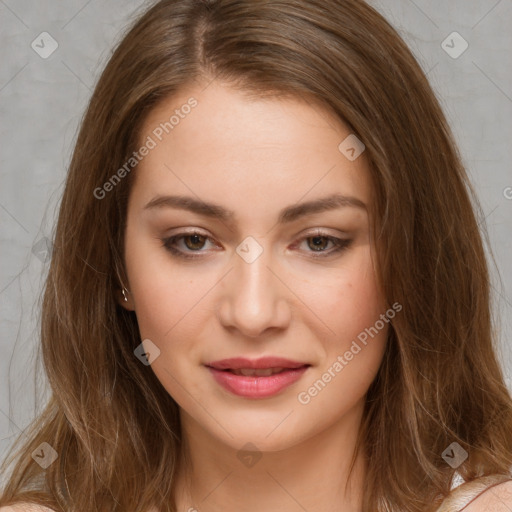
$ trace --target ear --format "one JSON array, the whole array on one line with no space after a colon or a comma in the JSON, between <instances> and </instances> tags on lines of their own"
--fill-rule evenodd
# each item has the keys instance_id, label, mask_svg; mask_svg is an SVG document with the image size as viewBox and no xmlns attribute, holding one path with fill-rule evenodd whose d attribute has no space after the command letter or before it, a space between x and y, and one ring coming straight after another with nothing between
<instances>
[{"instance_id":1,"label":"ear","mask_svg":"<svg viewBox=\"0 0 512 512\"><path fill-rule=\"evenodd\" d=\"M125 287L123 295L123 288L119 288L116 292L116 299L119 305L121 305L125 309L129 311L135 311L134 302L131 294Z\"/></svg>"}]
</instances>

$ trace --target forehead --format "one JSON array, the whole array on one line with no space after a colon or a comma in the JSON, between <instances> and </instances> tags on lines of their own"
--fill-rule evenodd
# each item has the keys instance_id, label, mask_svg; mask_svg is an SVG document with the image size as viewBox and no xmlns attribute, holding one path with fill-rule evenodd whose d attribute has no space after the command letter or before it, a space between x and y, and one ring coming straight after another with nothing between
<instances>
[{"instance_id":1,"label":"forehead","mask_svg":"<svg viewBox=\"0 0 512 512\"><path fill-rule=\"evenodd\" d=\"M226 206L233 211L252 209L252 213L281 209L283 205L334 193L358 197L362 202L368 202L370 191L365 155L351 161L339 149L340 143L352 134L347 126L319 104L303 98L267 97L263 99L248 96L228 86L214 81L209 86L200 85L189 87L162 101L146 118L138 141L142 145L151 138L153 147L137 166L133 194L141 200L150 200L152 195L168 193L194 195Z\"/></svg>"}]
</instances>

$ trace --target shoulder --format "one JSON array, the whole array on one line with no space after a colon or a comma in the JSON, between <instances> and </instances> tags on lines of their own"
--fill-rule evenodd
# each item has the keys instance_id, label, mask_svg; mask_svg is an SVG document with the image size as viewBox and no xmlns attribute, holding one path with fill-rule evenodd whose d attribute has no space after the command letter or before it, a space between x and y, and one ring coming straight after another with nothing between
<instances>
[{"instance_id":1,"label":"shoulder","mask_svg":"<svg viewBox=\"0 0 512 512\"><path fill-rule=\"evenodd\" d=\"M512 481L508 481L489 488L463 509L463 512L508 512L512 511Z\"/></svg>"}]
</instances>

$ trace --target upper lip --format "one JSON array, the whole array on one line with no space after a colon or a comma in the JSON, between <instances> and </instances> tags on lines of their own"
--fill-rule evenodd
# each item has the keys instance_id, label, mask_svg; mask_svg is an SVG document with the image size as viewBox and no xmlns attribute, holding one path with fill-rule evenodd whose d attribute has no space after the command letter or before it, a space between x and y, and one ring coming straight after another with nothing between
<instances>
[{"instance_id":1,"label":"upper lip","mask_svg":"<svg viewBox=\"0 0 512 512\"><path fill-rule=\"evenodd\" d=\"M281 368L297 368L310 365L307 363L295 361L279 357L264 357L257 359L249 359L241 357L231 358L207 363L206 366L219 370L254 369Z\"/></svg>"}]
</instances>

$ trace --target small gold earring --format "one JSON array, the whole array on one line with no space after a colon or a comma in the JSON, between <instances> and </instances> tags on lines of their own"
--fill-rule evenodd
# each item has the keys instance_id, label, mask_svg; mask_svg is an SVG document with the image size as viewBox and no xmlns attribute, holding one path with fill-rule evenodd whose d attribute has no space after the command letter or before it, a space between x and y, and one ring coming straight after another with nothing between
<instances>
[{"instance_id":1,"label":"small gold earring","mask_svg":"<svg viewBox=\"0 0 512 512\"><path fill-rule=\"evenodd\" d=\"M124 299L125 302L129 302L128 301L125 291L125 288L122 288L122 292Z\"/></svg>"}]
</instances>

